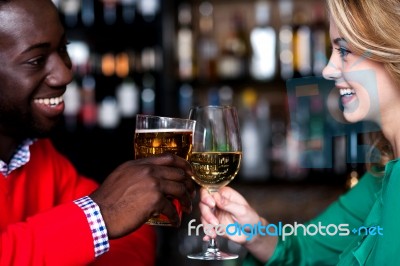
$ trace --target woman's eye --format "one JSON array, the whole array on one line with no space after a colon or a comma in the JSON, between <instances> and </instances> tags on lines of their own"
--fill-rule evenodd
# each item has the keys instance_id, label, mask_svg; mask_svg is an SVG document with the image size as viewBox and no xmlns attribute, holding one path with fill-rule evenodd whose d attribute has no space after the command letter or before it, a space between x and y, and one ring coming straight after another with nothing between
<instances>
[{"instance_id":1,"label":"woman's eye","mask_svg":"<svg viewBox=\"0 0 400 266\"><path fill-rule=\"evenodd\" d=\"M343 47L338 47L340 48L335 48L338 52L341 57L344 58L349 54L352 52L347 49Z\"/></svg>"}]
</instances>

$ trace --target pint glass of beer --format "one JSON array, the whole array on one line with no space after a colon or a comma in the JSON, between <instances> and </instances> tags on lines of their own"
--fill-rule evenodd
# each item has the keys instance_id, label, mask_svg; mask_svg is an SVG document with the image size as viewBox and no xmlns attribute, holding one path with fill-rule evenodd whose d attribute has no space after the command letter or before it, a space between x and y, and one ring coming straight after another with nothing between
<instances>
[{"instance_id":1,"label":"pint glass of beer","mask_svg":"<svg viewBox=\"0 0 400 266\"><path fill-rule=\"evenodd\" d=\"M138 114L136 117L136 127L134 139L134 147L135 159L143 158L167 152L172 153L188 160L191 154L192 146L192 141L195 124L195 120L168 117L164 117L149 115ZM171 226L169 219L165 215L161 214L160 215L150 218L147 224L156 225ZM180 218L182 214L182 210L179 201L175 199L171 199L175 206Z\"/></svg>"}]
</instances>

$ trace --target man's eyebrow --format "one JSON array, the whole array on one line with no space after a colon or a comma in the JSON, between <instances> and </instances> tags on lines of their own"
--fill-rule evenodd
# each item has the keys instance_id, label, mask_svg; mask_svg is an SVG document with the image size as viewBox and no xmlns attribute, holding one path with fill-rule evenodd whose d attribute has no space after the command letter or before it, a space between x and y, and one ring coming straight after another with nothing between
<instances>
[{"instance_id":1,"label":"man's eyebrow","mask_svg":"<svg viewBox=\"0 0 400 266\"><path fill-rule=\"evenodd\" d=\"M33 50L38 49L48 48L50 47L50 43L40 43L33 45L29 47L25 50L22 53L22 54L27 53Z\"/></svg>"},{"instance_id":2,"label":"man's eyebrow","mask_svg":"<svg viewBox=\"0 0 400 266\"><path fill-rule=\"evenodd\" d=\"M347 42L344 38L340 37L339 38L335 38L333 41L333 43L337 45L341 43L342 42Z\"/></svg>"},{"instance_id":3,"label":"man's eyebrow","mask_svg":"<svg viewBox=\"0 0 400 266\"><path fill-rule=\"evenodd\" d=\"M28 53L28 52L33 50L36 49L46 49L51 47L51 44L48 42L44 42L42 43L38 43L29 47L21 53L23 54L24 53ZM61 36L60 41L61 42L62 42L66 40L66 35L65 33Z\"/></svg>"}]
</instances>

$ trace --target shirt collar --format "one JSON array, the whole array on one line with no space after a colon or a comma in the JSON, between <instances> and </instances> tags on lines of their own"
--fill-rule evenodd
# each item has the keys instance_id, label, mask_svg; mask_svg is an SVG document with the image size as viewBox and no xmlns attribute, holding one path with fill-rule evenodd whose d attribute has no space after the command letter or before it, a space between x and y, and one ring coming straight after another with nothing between
<instances>
[{"instance_id":1,"label":"shirt collar","mask_svg":"<svg viewBox=\"0 0 400 266\"><path fill-rule=\"evenodd\" d=\"M7 177L11 172L15 170L29 162L30 158L30 152L29 147L37 140L35 139L27 139L24 141L19 145L10 161L9 165L0 159L0 173Z\"/></svg>"}]
</instances>

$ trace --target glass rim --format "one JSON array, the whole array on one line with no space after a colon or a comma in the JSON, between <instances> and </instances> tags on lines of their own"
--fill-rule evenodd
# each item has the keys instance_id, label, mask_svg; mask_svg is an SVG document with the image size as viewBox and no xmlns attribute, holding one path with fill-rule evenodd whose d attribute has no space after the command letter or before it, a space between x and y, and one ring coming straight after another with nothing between
<instances>
[{"instance_id":1,"label":"glass rim","mask_svg":"<svg viewBox=\"0 0 400 266\"><path fill-rule=\"evenodd\" d=\"M196 106L193 106L189 109L199 109L203 108L218 109L238 109L233 105L200 105Z\"/></svg>"},{"instance_id":2,"label":"glass rim","mask_svg":"<svg viewBox=\"0 0 400 266\"><path fill-rule=\"evenodd\" d=\"M156 119L160 119L158 118L169 120L183 121L188 122L196 122L196 120L185 118L174 117L162 116L154 115L140 114L136 114L136 120L139 117L146 117Z\"/></svg>"}]
</instances>

